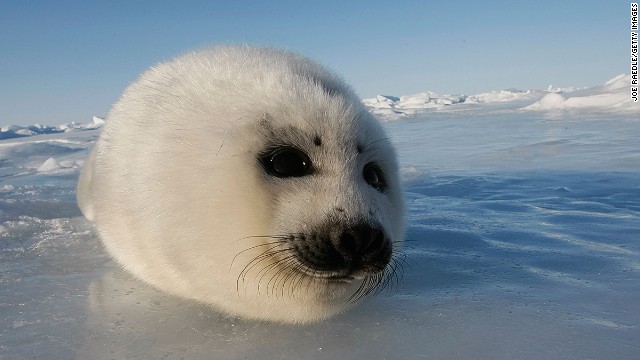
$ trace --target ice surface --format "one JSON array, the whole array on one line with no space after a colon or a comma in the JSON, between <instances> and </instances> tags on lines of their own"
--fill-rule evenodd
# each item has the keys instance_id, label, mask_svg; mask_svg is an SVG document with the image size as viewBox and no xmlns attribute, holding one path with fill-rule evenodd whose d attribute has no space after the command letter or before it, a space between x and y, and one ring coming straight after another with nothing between
<instances>
[{"instance_id":1,"label":"ice surface","mask_svg":"<svg viewBox=\"0 0 640 360\"><path fill-rule=\"evenodd\" d=\"M638 107L626 112L523 111L517 109L538 100L528 92L495 93L495 98L513 98L489 103L486 96L464 111L431 111L384 124L399 151L410 217L405 251L409 265L398 288L368 300L343 315L318 324L301 326L285 326L226 318L203 306L155 291L119 270L104 252L91 225L83 219L75 203L75 189L79 168L100 131L86 129L0 140L0 359L275 359L637 359L640 351L640 128ZM592 96L578 91L560 96Z\"/></svg>"}]
</instances>

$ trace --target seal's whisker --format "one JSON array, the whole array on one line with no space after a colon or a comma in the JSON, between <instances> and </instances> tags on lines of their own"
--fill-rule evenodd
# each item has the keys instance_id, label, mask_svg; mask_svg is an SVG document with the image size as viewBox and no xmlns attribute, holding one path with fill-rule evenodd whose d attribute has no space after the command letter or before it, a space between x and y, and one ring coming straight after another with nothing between
<instances>
[{"instance_id":1,"label":"seal's whisker","mask_svg":"<svg viewBox=\"0 0 640 360\"><path fill-rule=\"evenodd\" d=\"M405 266L409 263L406 261L407 255L403 253L399 253L396 257L392 258L394 266L394 274L395 290L397 290L404 277Z\"/></svg>"},{"instance_id":2,"label":"seal's whisker","mask_svg":"<svg viewBox=\"0 0 640 360\"><path fill-rule=\"evenodd\" d=\"M361 298L360 295L368 285L369 277L370 276L366 276L360 285L358 289L346 300L350 303L358 301Z\"/></svg>"},{"instance_id":3,"label":"seal's whisker","mask_svg":"<svg viewBox=\"0 0 640 360\"><path fill-rule=\"evenodd\" d=\"M364 146L365 150L362 152L365 153L374 149L369 147L379 142L384 141L390 140L390 137L384 137L386 138L381 138L373 141L369 143Z\"/></svg>"},{"instance_id":4,"label":"seal's whisker","mask_svg":"<svg viewBox=\"0 0 640 360\"><path fill-rule=\"evenodd\" d=\"M255 257L245 265L245 266L240 273L240 276L241 274L243 280L245 279L245 275L254 267L258 264L271 256L274 249L278 247L279 246L275 246L269 249L268 249L259 255Z\"/></svg>"},{"instance_id":5,"label":"seal's whisker","mask_svg":"<svg viewBox=\"0 0 640 360\"><path fill-rule=\"evenodd\" d=\"M278 254L289 251L289 249L273 250L279 246L275 247L271 248L261 254L257 256L247 264L241 273L245 275L254 267L258 265L259 263L269 259ZM262 271L261 270L258 274ZM244 275L243 278L244 281Z\"/></svg>"},{"instance_id":6,"label":"seal's whisker","mask_svg":"<svg viewBox=\"0 0 640 360\"><path fill-rule=\"evenodd\" d=\"M377 293L384 278L384 273L376 273L378 274L374 274L371 278L372 280L370 285L367 290L363 295L363 298L373 293Z\"/></svg>"},{"instance_id":7,"label":"seal's whisker","mask_svg":"<svg viewBox=\"0 0 640 360\"><path fill-rule=\"evenodd\" d=\"M289 284L290 292L291 295L295 294L296 281L296 277L302 278L305 276L302 272L303 266L297 258L291 260L291 265L289 273L283 280L282 291L284 292L285 284Z\"/></svg>"},{"instance_id":8,"label":"seal's whisker","mask_svg":"<svg viewBox=\"0 0 640 360\"><path fill-rule=\"evenodd\" d=\"M299 282L296 278L296 275L300 279L304 278L304 274L302 273L303 265L296 259L293 260L294 265L291 269L290 273L283 280L283 284L282 291L284 295L284 287L288 282L291 290L291 294L295 294L295 288ZM292 277L291 281L288 280Z\"/></svg>"},{"instance_id":9,"label":"seal's whisker","mask_svg":"<svg viewBox=\"0 0 640 360\"><path fill-rule=\"evenodd\" d=\"M253 246L243 250L236 254L232 260L231 263L230 267L232 267L237 257L246 252L257 248L270 245L279 244L278 246L282 244L286 244L288 242L285 240L280 240L276 241L268 242Z\"/></svg>"},{"instance_id":10,"label":"seal's whisker","mask_svg":"<svg viewBox=\"0 0 640 360\"><path fill-rule=\"evenodd\" d=\"M284 273L285 278L290 272L290 267L295 261L295 255L290 255L285 258L283 258L281 263L282 267L277 273L273 275L271 279L267 283L268 288L271 283L272 294L277 294L276 289L281 277Z\"/></svg>"},{"instance_id":11,"label":"seal's whisker","mask_svg":"<svg viewBox=\"0 0 640 360\"><path fill-rule=\"evenodd\" d=\"M364 285L361 290L356 299L357 302L370 294L372 290L376 285L377 284L379 275L377 274L372 274L374 275L367 276L364 283L362 284Z\"/></svg>"},{"instance_id":12,"label":"seal's whisker","mask_svg":"<svg viewBox=\"0 0 640 360\"><path fill-rule=\"evenodd\" d=\"M296 276L298 277L297 281L292 281L292 287L291 285L292 292L294 292L296 288L300 286L303 280L307 277L303 271L304 269L304 265L300 263L299 263L295 266ZM296 280L295 277L294 280Z\"/></svg>"},{"instance_id":13,"label":"seal's whisker","mask_svg":"<svg viewBox=\"0 0 640 360\"><path fill-rule=\"evenodd\" d=\"M391 286L389 285L395 284L396 290L399 283L400 278L398 277L400 272L399 271L398 263L393 259L389 262L389 271L386 271L377 293L381 292L386 288L391 293Z\"/></svg>"},{"instance_id":14,"label":"seal's whisker","mask_svg":"<svg viewBox=\"0 0 640 360\"><path fill-rule=\"evenodd\" d=\"M289 251L289 249L282 249L274 251L274 249L281 245L276 245L257 256L246 264L242 271L240 273L237 279L237 288L241 279L244 284L247 274L256 266L260 263L264 261L277 254L284 252Z\"/></svg>"},{"instance_id":15,"label":"seal's whisker","mask_svg":"<svg viewBox=\"0 0 640 360\"><path fill-rule=\"evenodd\" d=\"M243 237L235 240L236 242L249 239L262 238L271 238L285 240L290 239L291 236L286 234L280 234L282 235L275 234L277 235L252 235Z\"/></svg>"},{"instance_id":16,"label":"seal's whisker","mask_svg":"<svg viewBox=\"0 0 640 360\"><path fill-rule=\"evenodd\" d=\"M394 257L395 260L400 262L402 267L406 266L410 268L408 269L412 269L412 267L411 263L415 261L413 258L407 256L407 254L403 252L402 252L396 257Z\"/></svg>"},{"instance_id":17,"label":"seal's whisker","mask_svg":"<svg viewBox=\"0 0 640 360\"><path fill-rule=\"evenodd\" d=\"M267 290L267 295L269 292L269 287L273 280L277 278L284 270L285 272L287 268L287 264L293 257L294 259L294 255L289 255L273 263L274 267L279 267L281 268L276 271L276 273L272 275L269 279L266 284ZM259 283L261 283L263 278L264 278L273 267L271 267L271 268L263 273L258 282ZM275 290L272 290L273 294Z\"/></svg>"},{"instance_id":18,"label":"seal's whisker","mask_svg":"<svg viewBox=\"0 0 640 360\"><path fill-rule=\"evenodd\" d=\"M258 279L257 283L257 287L258 291L259 291L261 287L262 281L267 274L273 269L278 267L281 266L282 260L279 260L267 265L261 269L261 270L256 273L256 279ZM268 283L267 285L267 295L268 293Z\"/></svg>"},{"instance_id":19,"label":"seal's whisker","mask_svg":"<svg viewBox=\"0 0 640 360\"><path fill-rule=\"evenodd\" d=\"M296 256L292 254L283 256L277 256L274 262L264 267L256 273L256 278L258 278L258 284L260 284L264 278L266 276L270 273L272 269L279 267L281 268L276 271L276 273L271 275L271 277L267 283L267 288L273 279L277 275L282 271L286 269L291 259L292 259ZM290 249L284 249L276 251L268 255L275 255L290 252Z\"/></svg>"}]
</instances>

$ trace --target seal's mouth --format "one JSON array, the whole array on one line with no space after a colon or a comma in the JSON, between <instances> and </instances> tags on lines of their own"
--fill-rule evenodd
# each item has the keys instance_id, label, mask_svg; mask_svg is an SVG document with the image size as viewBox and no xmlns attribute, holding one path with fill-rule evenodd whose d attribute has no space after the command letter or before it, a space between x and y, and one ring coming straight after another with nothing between
<instances>
[{"instance_id":1,"label":"seal's mouth","mask_svg":"<svg viewBox=\"0 0 640 360\"><path fill-rule=\"evenodd\" d=\"M364 276L344 275L342 276L333 276L326 279L330 282L343 283L349 283L355 280L362 279L363 277Z\"/></svg>"},{"instance_id":2,"label":"seal's mouth","mask_svg":"<svg viewBox=\"0 0 640 360\"><path fill-rule=\"evenodd\" d=\"M301 273L312 278L320 280L324 280L330 283L349 283L356 280L361 280L368 276L383 272L384 269L371 273L366 271L351 269L353 270L333 271L326 271L314 269L306 266L304 260L298 258L299 266L295 269Z\"/></svg>"}]
</instances>

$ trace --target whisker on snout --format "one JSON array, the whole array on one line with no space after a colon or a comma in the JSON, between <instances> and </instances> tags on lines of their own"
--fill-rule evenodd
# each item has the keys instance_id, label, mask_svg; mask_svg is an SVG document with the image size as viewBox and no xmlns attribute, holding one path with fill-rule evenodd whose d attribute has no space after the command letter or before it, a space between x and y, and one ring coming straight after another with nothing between
<instances>
[{"instance_id":1,"label":"whisker on snout","mask_svg":"<svg viewBox=\"0 0 640 360\"><path fill-rule=\"evenodd\" d=\"M336 279L332 278L335 271L314 269L300 260L300 254L296 253L296 249L291 243L297 237L292 235L274 235L272 236L253 236L240 239L259 238L269 239L263 243L251 246L239 252L234 258L234 262L242 255L252 251L258 251L243 267L236 280L236 288L239 293L242 283L256 284L256 289L259 293L263 288L267 295L279 296L284 297L288 295L292 296L301 291L306 292L311 290L315 287L327 286L328 283L346 282L345 278ZM390 291L397 290L398 285L402 280L406 266L410 266L407 260L407 255L397 250L391 254L387 263L381 271L365 275L360 285L344 302L355 303L369 296L377 294L386 289ZM311 239L318 238L310 235L296 235L300 238ZM249 276L255 281L247 282Z\"/></svg>"}]
</instances>

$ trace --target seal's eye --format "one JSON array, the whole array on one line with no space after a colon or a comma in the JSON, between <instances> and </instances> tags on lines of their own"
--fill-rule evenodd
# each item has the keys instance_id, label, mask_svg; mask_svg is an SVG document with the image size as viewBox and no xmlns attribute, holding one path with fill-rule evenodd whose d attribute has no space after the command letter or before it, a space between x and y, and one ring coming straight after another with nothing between
<instances>
[{"instance_id":1,"label":"seal's eye","mask_svg":"<svg viewBox=\"0 0 640 360\"><path fill-rule=\"evenodd\" d=\"M309 175L312 171L311 162L307 154L297 148L289 147L281 147L269 152L260 159L263 166L268 174L281 178L292 177L299 177Z\"/></svg>"},{"instance_id":2,"label":"seal's eye","mask_svg":"<svg viewBox=\"0 0 640 360\"><path fill-rule=\"evenodd\" d=\"M363 177L368 184L380 192L383 192L387 188L387 184L384 178L383 173L379 166L375 162L371 162L366 164L363 170Z\"/></svg>"}]
</instances>

